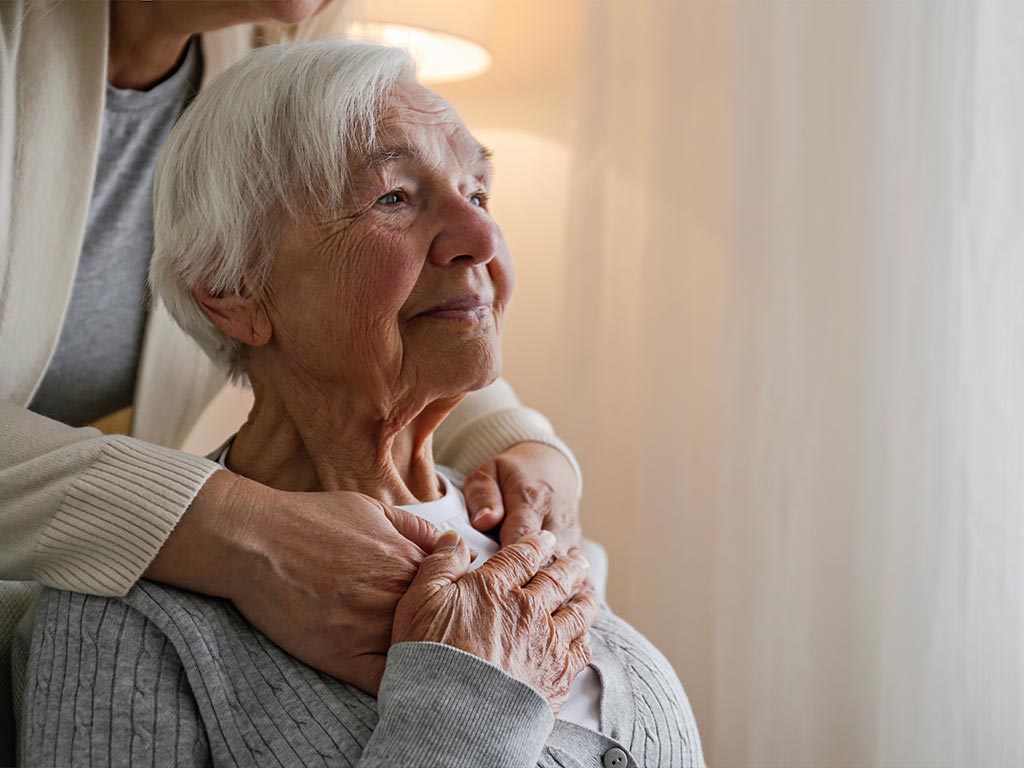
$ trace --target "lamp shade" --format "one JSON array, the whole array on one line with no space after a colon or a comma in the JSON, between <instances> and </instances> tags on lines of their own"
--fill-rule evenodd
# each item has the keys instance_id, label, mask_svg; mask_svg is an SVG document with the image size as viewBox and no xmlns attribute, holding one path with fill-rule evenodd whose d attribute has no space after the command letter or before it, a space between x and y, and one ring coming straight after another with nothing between
<instances>
[{"instance_id":1,"label":"lamp shade","mask_svg":"<svg viewBox=\"0 0 1024 768\"><path fill-rule=\"evenodd\" d=\"M482 74L490 68L493 59L487 45L490 16L489 4L483 0L472 2L465 0L440 0L436 2L415 2L411 0L351 0L346 5L339 22L341 26L340 33L349 38L380 43L405 48L416 61L419 79L426 83L438 83L469 79Z\"/></svg>"}]
</instances>

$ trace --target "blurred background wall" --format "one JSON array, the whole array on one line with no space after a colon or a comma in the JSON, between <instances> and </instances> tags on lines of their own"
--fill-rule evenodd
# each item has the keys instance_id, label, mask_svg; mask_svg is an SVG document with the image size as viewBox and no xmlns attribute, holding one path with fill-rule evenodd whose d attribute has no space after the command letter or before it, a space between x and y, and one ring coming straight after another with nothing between
<instances>
[{"instance_id":1,"label":"blurred background wall","mask_svg":"<svg viewBox=\"0 0 1024 768\"><path fill-rule=\"evenodd\" d=\"M1024 766L1024 216L1024 6L1012 0L874 2L623 0L520 1L485 4L492 68L473 80L436 86L496 156L494 208L517 262L518 284L506 331L506 376L526 403L543 411L578 454L585 473L583 527L610 551L609 603L664 651L683 680L698 718L710 765L756 768ZM245 418L246 394L227 390L213 405L188 445L204 453L220 442ZM448 12L455 1L418 4Z\"/></svg>"}]
</instances>

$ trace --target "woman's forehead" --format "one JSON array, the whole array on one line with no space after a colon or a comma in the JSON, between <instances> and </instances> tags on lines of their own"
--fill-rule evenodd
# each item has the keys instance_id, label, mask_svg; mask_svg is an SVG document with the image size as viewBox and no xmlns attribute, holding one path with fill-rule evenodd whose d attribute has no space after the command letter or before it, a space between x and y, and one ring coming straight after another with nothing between
<instances>
[{"instance_id":1,"label":"woman's forehead","mask_svg":"<svg viewBox=\"0 0 1024 768\"><path fill-rule=\"evenodd\" d=\"M386 111L379 127L378 140L367 158L367 165L371 168L397 161L406 160L432 165L440 165L452 160L462 165L481 165L483 170L490 170L490 153L472 135L452 106L440 96L418 84L402 82L396 89L392 103Z\"/></svg>"}]
</instances>

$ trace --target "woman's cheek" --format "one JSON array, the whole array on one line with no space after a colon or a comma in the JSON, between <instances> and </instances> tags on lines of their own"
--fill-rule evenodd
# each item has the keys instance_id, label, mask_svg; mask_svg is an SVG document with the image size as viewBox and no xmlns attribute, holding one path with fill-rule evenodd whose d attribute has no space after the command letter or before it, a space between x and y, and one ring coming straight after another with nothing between
<instances>
[{"instance_id":1,"label":"woman's cheek","mask_svg":"<svg viewBox=\"0 0 1024 768\"><path fill-rule=\"evenodd\" d=\"M515 271L511 256L503 241L501 250L489 264L491 278L494 286L495 296L495 303L502 307L506 307L513 293L515 282Z\"/></svg>"},{"instance_id":2,"label":"woman's cheek","mask_svg":"<svg viewBox=\"0 0 1024 768\"><path fill-rule=\"evenodd\" d=\"M416 259L407 242L408 236L401 231L392 231L375 226L362 237L355 241L339 264L343 289L348 296L348 301L362 312L375 317L385 318L396 316L413 289L422 266L422 260Z\"/></svg>"}]
</instances>

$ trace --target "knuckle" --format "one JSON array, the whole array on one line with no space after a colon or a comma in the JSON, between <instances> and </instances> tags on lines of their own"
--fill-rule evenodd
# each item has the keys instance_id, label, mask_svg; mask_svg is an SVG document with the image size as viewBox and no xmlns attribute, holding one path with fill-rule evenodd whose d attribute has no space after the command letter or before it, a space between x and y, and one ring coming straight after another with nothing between
<instances>
[{"instance_id":1,"label":"knuckle","mask_svg":"<svg viewBox=\"0 0 1024 768\"><path fill-rule=\"evenodd\" d=\"M551 485L544 481L532 481L523 484L520 488L520 495L525 505L540 511L549 511L553 505L553 501L554 491Z\"/></svg>"},{"instance_id":2,"label":"knuckle","mask_svg":"<svg viewBox=\"0 0 1024 768\"><path fill-rule=\"evenodd\" d=\"M569 583L574 585L583 581L588 570L588 564L583 556L573 553L560 556L560 562L564 563L564 579Z\"/></svg>"},{"instance_id":3,"label":"knuckle","mask_svg":"<svg viewBox=\"0 0 1024 768\"><path fill-rule=\"evenodd\" d=\"M508 562L508 567L506 571L511 569L532 571L535 558L530 545L522 542L517 542L504 549L505 556L501 559Z\"/></svg>"},{"instance_id":4,"label":"knuckle","mask_svg":"<svg viewBox=\"0 0 1024 768\"><path fill-rule=\"evenodd\" d=\"M563 599L567 594L567 590L562 582L547 571L539 571L534 578L532 583L534 584L539 597L551 596Z\"/></svg>"},{"instance_id":5,"label":"knuckle","mask_svg":"<svg viewBox=\"0 0 1024 768\"><path fill-rule=\"evenodd\" d=\"M592 652L589 643L583 643L577 654L578 662L578 671L590 664L592 660Z\"/></svg>"},{"instance_id":6,"label":"knuckle","mask_svg":"<svg viewBox=\"0 0 1024 768\"><path fill-rule=\"evenodd\" d=\"M470 489L479 490L476 486L481 486L486 489L492 483L492 475L484 468L479 468L471 473L465 478L464 489Z\"/></svg>"},{"instance_id":7,"label":"knuckle","mask_svg":"<svg viewBox=\"0 0 1024 768\"><path fill-rule=\"evenodd\" d=\"M526 590L517 588L513 591L513 595L519 616L527 620L527 625L538 613L536 600L532 594ZM526 627L520 627L521 630Z\"/></svg>"},{"instance_id":8,"label":"knuckle","mask_svg":"<svg viewBox=\"0 0 1024 768\"><path fill-rule=\"evenodd\" d=\"M539 562L543 554L542 546L535 532L521 528L520 531L522 538L504 549L514 555L523 566L533 568L533 563Z\"/></svg>"}]
</instances>

